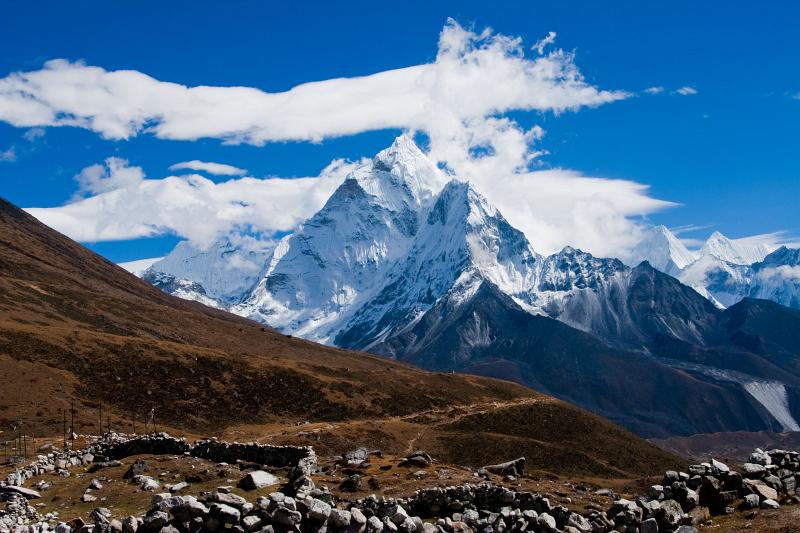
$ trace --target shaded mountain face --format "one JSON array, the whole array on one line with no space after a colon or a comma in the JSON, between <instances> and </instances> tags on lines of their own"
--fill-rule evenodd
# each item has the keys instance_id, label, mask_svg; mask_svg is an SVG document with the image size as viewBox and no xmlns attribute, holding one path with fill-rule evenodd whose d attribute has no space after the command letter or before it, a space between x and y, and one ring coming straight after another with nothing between
<instances>
[{"instance_id":1,"label":"shaded mountain face","mask_svg":"<svg viewBox=\"0 0 800 533\"><path fill-rule=\"evenodd\" d=\"M691 288L660 270L688 272L703 258L729 265L723 260L760 253L717 235L702 258L697 259L664 227L651 231L652 243L639 251L658 260L657 269L645 261L632 269L614 258L598 258L570 246L546 258L472 186L444 176L407 137L403 137L347 178L318 213L276 246L253 290L228 309L287 332L340 347L368 351L435 370L460 370L512 379L575 402L648 435L795 428L795 374L790 364L798 355L765 320L735 336L728 332L728 315L702 294L706 277ZM784 319L785 309L777 306L766 311ZM792 260L788 254L775 259L781 263Z\"/></svg>"},{"instance_id":2,"label":"shaded mountain face","mask_svg":"<svg viewBox=\"0 0 800 533\"><path fill-rule=\"evenodd\" d=\"M528 314L510 298L489 282L484 282L467 300L454 302L447 298L441 300L410 328L374 349L402 355L402 359L424 368L460 371L497 377L523 383L575 403L624 425L643 435L658 436L714 432L723 427L735 427L757 431L781 427L755 398L739 385L707 379L640 353L612 349L596 338L550 318Z\"/></svg>"},{"instance_id":3,"label":"shaded mountain face","mask_svg":"<svg viewBox=\"0 0 800 533\"><path fill-rule=\"evenodd\" d=\"M0 373L0 426L23 423L26 432L44 436L62 434L62 413L74 402L78 432L96 432L96 414L100 404L115 428L127 427L132 413L141 418L154 407L159 428L199 434L268 430L292 435L292 444L307 443L336 455L359 445L378 446L393 453L404 454L409 431L425 433L426 445L436 456L461 465L508 460L510 450L528 455L531 468L593 476L645 476L655 468L672 468L682 461L610 423L573 406L515 384L482 377L428 372L368 354L344 351L285 336L241 317L168 295L44 225L7 202L0 200ZM490 433L478 424L463 424L458 428L439 427L419 414L437 412L489 415L498 422ZM296 432L298 423L335 422L338 431L322 431L316 440L305 440ZM581 431L568 435L552 424L517 424L519 411L534 420L561 420ZM484 443L478 457L463 443Z\"/></svg>"}]
</instances>

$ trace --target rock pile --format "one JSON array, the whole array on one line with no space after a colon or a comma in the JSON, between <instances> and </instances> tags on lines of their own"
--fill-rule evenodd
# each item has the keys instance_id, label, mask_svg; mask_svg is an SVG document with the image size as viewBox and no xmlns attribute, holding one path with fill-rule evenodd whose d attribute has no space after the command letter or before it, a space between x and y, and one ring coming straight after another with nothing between
<instances>
[{"instance_id":1,"label":"rock pile","mask_svg":"<svg viewBox=\"0 0 800 533\"><path fill-rule=\"evenodd\" d=\"M300 449L275 451L278 447L264 448L260 445L202 441L183 453L200 453L229 461L240 452L244 457L236 458L258 462L268 455L297 453L297 463L284 462L297 475L283 490L251 501L230 492L230 486L192 496L180 496L164 492L153 496L151 508L143 515L113 518L107 508L97 508L92 515L95 524L87 525L78 520L55 525L56 533L193 533L229 530L238 533L330 532L335 533L467 533L475 531L494 533L531 531L537 533L627 533L692 532L713 515L733 512L736 506L744 509L773 508L799 501L795 493L800 472L800 454L783 450L755 451L739 473L717 460L690 466L686 472L666 472L661 483L650 487L648 494L632 500L618 499L605 511L598 509L582 515L562 505L555 505L544 495L510 489L487 482L421 490L409 498L380 498L371 496L353 501L337 501L330 492L316 488L309 478L316 460L313 451L303 456ZM0 486L0 495L6 502L6 512L0 512L0 533L42 533L50 529L56 515L39 516L26 500L38 497L37 492L11 484ZM22 472L54 472L55 462L67 460L54 453L43 457ZM523 475L524 459L519 459L491 467L498 475ZM270 482L265 472L250 472L246 485L257 487ZM361 453L342 459L355 462L365 460ZM117 455L100 455L104 450L94 448L98 460ZM66 454L80 463L89 457ZM15 473L16 482L29 474ZM141 445L126 443L129 450ZM430 462L429 456L414 455ZM178 446L161 442L158 446Z\"/></svg>"}]
</instances>

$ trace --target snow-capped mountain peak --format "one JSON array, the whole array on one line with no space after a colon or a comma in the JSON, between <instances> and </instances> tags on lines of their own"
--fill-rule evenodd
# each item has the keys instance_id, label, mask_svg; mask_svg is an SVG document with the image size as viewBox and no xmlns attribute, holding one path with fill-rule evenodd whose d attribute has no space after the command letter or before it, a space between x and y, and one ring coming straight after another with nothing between
<instances>
[{"instance_id":1,"label":"snow-capped mountain peak","mask_svg":"<svg viewBox=\"0 0 800 533\"><path fill-rule=\"evenodd\" d=\"M418 207L429 204L432 199L443 187L447 181L447 176L429 159L409 136L403 134L395 139L392 145L377 154L370 163L355 170L352 176L367 193L375 197L387 207L396 210L406 203Z\"/></svg>"},{"instance_id":2,"label":"snow-capped mountain peak","mask_svg":"<svg viewBox=\"0 0 800 533\"><path fill-rule=\"evenodd\" d=\"M708 239L700 251L700 255L709 255L730 263L740 265L749 265L763 260L771 251L771 247L762 242L748 242L745 240L736 240L730 239L718 231L715 231Z\"/></svg>"},{"instance_id":3,"label":"snow-capped mountain peak","mask_svg":"<svg viewBox=\"0 0 800 533\"><path fill-rule=\"evenodd\" d=\"M642 239L630 254L632 266L646 260L655 268L671 275L675 275L696 260L696 256L691 252L685 246L669 229L661 225L646 228Z\"/></svg>"}]
</instances>

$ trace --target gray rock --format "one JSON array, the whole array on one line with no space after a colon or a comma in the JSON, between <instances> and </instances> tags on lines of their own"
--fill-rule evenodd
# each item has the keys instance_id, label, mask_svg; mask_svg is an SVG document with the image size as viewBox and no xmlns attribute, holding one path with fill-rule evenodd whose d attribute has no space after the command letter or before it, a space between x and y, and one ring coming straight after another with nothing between
<instances>
[{"instance_id":1,"label":"gray rock","mask_svg":"<svg viewBox=\"0 0 800 533\"><path fill-rule=\"evenodd\" d=\"M767 499L776 500L778 499L778 495L777 491L773 488L762 482L757 480L747 480L745 483L746 486L756 494L763 500Z\"/></svg>"},{"instance_id":2,"label":"gray rock","mask_svg":"<svg viewBox=\"0 0 800 533\"><path fill-rule=\"evenodd\" d=\"M209 515L214 518L227 527L228 524L233 525L239 522L241 515L240 511L235 507L222 503L215 503L211 505Z\"/></svg>"},{"instance_id":3,"label":"gray rock","mask_svg":"<svg viewBox=\"0 0 800 533\"><path fill-rule=\"evenodd\" d=\"M711 463L711 467L716 468L719 472L723 473L726 473L730 471L730 468L725 464L712 458Z\"/></svg>"},{"instance_id":4,"label":"gray rock","mask_svg":"<svg viewBox=\"0 0 800 533\"><path fill-rule=\"evenodd\" d=\"M509 475L517 477L523 474L525 468L526 460L523 456L514 460L498 464L485 466L482 468L490 472L496 474L505 476Z\"/></svg>"},{"instance_id":5,"label":"gray rock","mask_svg":"<svg viewBox=\"0 0 800 533\"><path fill-rule=\"evenodd\" d=\"M661 522L671 528L677 528L680 524L684 515L680 504L674 500L666 500L661 503L661 512L660 514Z\"/></svg>"},{"instance_id":6,"label":"gray rock","mask_svg":"<svg viewBox=\"0 0 800 533\"><path fill-rule=\"evenodd\" d=\"M355 450L346 452L344 455L344 461L347 465L352 466L357 466L363 463L368 460L369 453L367 449L362 447Z\"/></svg>"},{"instance_id":7,"label":"gray rock","mask_svg":"<svg viewBox=\"0 0 800 533\"><path fill-rule=\"evenodd\" d=\"M133 516L129 516L122 520L122 529L123 533L136 533L139 525L138 520Z\"/></svg>"},{"instance_id":8,"label":"gray rock","mask_svg":"<svg viewBox=\"0 0 800 533\"><path fill-rule=\"evenodd\" d=\"M264 521L261 517L256 514L252 514L247 516L242 519L242 525L245 531L249 533L256 531L260 529L264 523Z\"/></svg>"},{"instance_id":9,"label":"gray rock","mask_svg":"<svg viewBox=\"0 0 800 533\"><path fill-rule=\"evenodd\" d=\"M162 511L151 511L146 514L143 520L143 525L147 530L154 531L158 531L169 522L169 516L166 512Z\"/></svg>"},{"instance_id":10,"label":"gray rock","mask_svg":"<svg viewBox=\"0 0 800 533\"><path fill-rule=\"evenodd\" d=\"M339 488L343 491L348 492L355 492L359 490L361 486L361 477L357 474L353 474L348 477L341 483Z\"/></svg>"},{"instance_id":11,"label":"gray rock","mask_svg":"<svg viewBox=\"0 0 800 533\"><path fill-rule=\"evenodd\" d=\"M557 526L556 519L552 516L547 513L543 513L538 516L537 523L541 527L546 531L552 532L557 531Z\"/></svg>"},{"instance_id":12,"label":"gray rock","mask_svg":"<svg viewBox=\"0 0 800 533\"><path fill-rule=\"evenodd\" d=\"M214 502L242 509L247 502L244 497L231 493L226 493L214 492L206 498L208 502Z\"/></svg>"},{"instance_id":13,"label":"gray rock","mask_svg":"<svg viewBox=\"0 0 800 533\"><path fill-rule=\"evenodd\" d=\"M337 509L331 509L329 517L329 523L333 526L337 528L342 528L346 527L350 525L352 519L352 515L350 511Z\"/></svg>"},{"instance_id":14,"label":"gray rock","mask_svg":"<svg viewBox=\"0 0 800 533\"><path fill-rule=\"evenodd\" d=\"M759 507L760 499L758 494L752 493L754 494L749 494L744 497L743 507L746 509L755 509Z\"/></svg>"},{"instance_id":15,"label":"gray rock","mask_svg":"<svg viewBox=\"0 0 800 533\"><path fill-rule=\"evenodd\" d=\"M750 478L759 478L766 474L766 469L764 465L752 463L744 463L742 466L742 471L745 477Z\"/></svg>"},{"instance_id":16,"label":"gray rock","mask_svg":"<svg viewBox=\"0 0 800 533\"><path fill-rule=\"evenodd\" d=\"M8 485L4 486L0 486L0 494L18 494L24 496L28 500L41 498L40 493L34 490L19 486Z\"/></svg>"},{"instance_id":17,"label":"gray rock","mask_svg":"<svg viewBox=\"0 0 800 533\"><path fill-rule=\"evenodd\" d=\"M332 509L328 503L317 499L312 499L309 506L308 505L307 516L312 520L322 522L326 521L330 515Z\"/></svg>"},{"instance_id":18,"label":"gray rock","mask_svg":"<svg viewBox=\"0 0 800 533\"><path fill-rule=\"evenodd\" d=\"M249 473L239 481L239 486L246 490L256 490L273 485L278 484L278 478L272 474L269 473L262 470L257 470Z\"/></svg>"},{"instance_id":19,"label":"gray rock","mask_svg":"<svg viewBox=\"0 0 800 533\"><path fill-rule=\"evenodd\" d=\"M761 508L768 509L778 509L780 506L776 500L772 499L766 499L761 502Z\"/></svg>"},{"instance_id":20,"label":"gray rock","mask_svg":"<svg viewBox=\"0 0 800 533\"><path fill-rule=\"evenodd\" d=\"M659 529L658 524L655 518L650 518L642 522L639 532L642 533L658 533Z\"/></svg>"},{"instance_id":21,"label":"gray rock","mask_svg":"<svg viewBox=\"0 0 800 533\"><path fill-rule=\"evenodd\" d=\"M380 519L375 516L371 516L367 521L366 526L367 531L374 533L378 533L383 531L384 527L384 523Z\"/></svg>"},{"instance_id":22,"label":"gray rock","mask_svg":"<svg viewBox=\"0 0 800 533\"><path fill-rule=\"evenodd\" d=\"M302 515L298 512L284 507L280 507L273 512L272 517L275 522L288 526L294 526L299 525L302 519Z\"/></svg>"},{"instance_id":23,"label":"gray rock","mask_svg":"<svg viewBox=\"0 0 800 533\"><path fill-rule=\"evenodd\" d=\"M757 449L750 455L749 462L762 465L771 465L772 461L769 455L760 449Z\"/></svg>"},{"instance_id":24,"label":"gray rock","mask_svg":"<svg viewBox=\"0 0 800 533\"><path fill-rule=\"evenodd\" d=\"M351 519L352 523L356 525L363 525L367 524L367 518L360 509L354 507L350 509Z\"/></svg>"},{"instance_id":25,"label":"gray rock","mask_svg":"<svg viewBox=\"0 0 800 533\"><path fill-rule=\"evenodd\" d=\"M169 488L170 492L179 492L189 487L189 483L188 483L184 481L173 485Z\"/></svg>"}]
</instances>

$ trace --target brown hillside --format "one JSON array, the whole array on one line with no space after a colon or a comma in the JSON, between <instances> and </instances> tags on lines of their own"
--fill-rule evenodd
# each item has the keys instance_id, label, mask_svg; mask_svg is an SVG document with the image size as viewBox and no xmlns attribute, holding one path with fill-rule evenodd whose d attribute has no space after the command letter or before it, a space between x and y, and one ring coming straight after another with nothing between
<instances>
[{"instance_id":1,"label":"brown hillside","mask_svg":"<svg viewBox=\"0 0 800 533\"><path fill-rule=\"evenodd\" d=\"M340 453L353 444L378 445L399 454L408 446L422 445L449 462L465 464L499 461L524 452L538 469L606 476L651 474L683 461L593 415L515 384L481 377L427 372L365 354L334 349L289 337L239 317L169 296L44 225L4 200L0 200L0 428L8 433L21 424L27 434L61 435L62 411L75 401L77 432L97 432L100 407L111 416L112 427L129 431L134 416L140 427L145 413L154 408L159 426L193 435L207 433L289 440L304 430L322 453Z\"/></svg>"}]
</instances>

